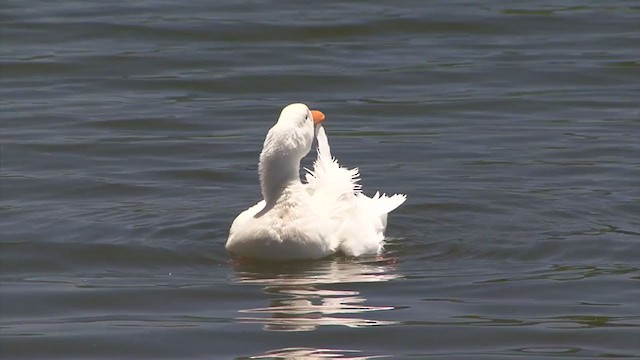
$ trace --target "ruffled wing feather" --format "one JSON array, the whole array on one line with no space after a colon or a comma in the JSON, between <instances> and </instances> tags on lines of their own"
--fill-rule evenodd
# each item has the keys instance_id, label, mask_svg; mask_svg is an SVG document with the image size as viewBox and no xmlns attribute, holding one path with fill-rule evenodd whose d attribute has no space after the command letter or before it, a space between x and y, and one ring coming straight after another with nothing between
<instances>
[{"instance_id":1,"label":"ruffled wing feather","mask_svg":"<svg viewBox=\"0 0 640 360\"><path fill-rule=\"evenodd\" d=\"M358 169L350 169L341 167L336 159L332 157L327 137L322 126L318 126L317 131L318 153L312 170L307 169L306 179L308 191L314 202L314 207L328 215L335 227L335 237L332 241L332 246L339 247L346 255L356 256L381 250L386 226L387 214L399 206L406 200L406 196L402 194L397 194L390 197L382 194L377 193L371 198L362 194Z\"/></svg>"}]
</instances>

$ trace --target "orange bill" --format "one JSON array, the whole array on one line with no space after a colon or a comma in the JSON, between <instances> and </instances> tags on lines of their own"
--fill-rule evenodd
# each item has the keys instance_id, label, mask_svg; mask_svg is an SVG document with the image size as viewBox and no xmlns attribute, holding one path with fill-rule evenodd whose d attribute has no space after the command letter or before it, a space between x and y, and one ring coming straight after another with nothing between
<instances>
[{"instance_id":1,"label":"orange bill","mask_svg":"<svg viewBox=\"0 0 640 360\"><path fill-rule=\"evenodd\" d=\"M325 120L325 116L321 111L315 110L311 110L312 115L314 124L317 124L322 122Z\"/></svg>"}]
</instances>

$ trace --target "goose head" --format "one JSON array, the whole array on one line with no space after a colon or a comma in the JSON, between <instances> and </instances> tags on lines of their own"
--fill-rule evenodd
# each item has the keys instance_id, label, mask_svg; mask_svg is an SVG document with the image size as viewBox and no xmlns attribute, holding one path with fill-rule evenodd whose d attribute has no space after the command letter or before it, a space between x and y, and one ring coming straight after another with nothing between
<instances>
[{"instance_id":1,"label":"goose head","mask_svg":"<svg viewBox=\"0 0 640 360\"><path fill-rule=\"evenodd\" d=\"M269 131L264 142L260 157L259 170L263 196L266 201L275 200L283 188L291 181L299 181L299 169L301 160L311 149L314 137L315 125L324 121L325 117L321 111L311 110L304 104L296 103L287 106L283 109L277 122Z\"/></svg>"}]
</instances>

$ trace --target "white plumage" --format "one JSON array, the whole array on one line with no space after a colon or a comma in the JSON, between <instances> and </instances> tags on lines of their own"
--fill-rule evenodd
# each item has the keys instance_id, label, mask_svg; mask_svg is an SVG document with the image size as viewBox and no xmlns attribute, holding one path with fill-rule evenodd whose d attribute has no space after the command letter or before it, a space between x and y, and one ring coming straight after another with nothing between
<instances>
[{"instance_id":1,"label":"white plumage","mask_svg":"<svg viewBox=\"0 0 640 360\"><path fill-rule=\"evenodd\" d=\"M371 198L361 193L358 170L341 167L331 154L327 137L321 123L325 116L317 111L310 111L305 104L292 104L284 108L278 121L267 135L260 158L259 168L263 200L238 215L231 226L226 248L231 254L245 257L276 260L285 259L308 259L321 258L337 253L353 256L379 253L382 249L388 213L406 201L406 195L397 194L390 197L377 193ZM300 161L310 150L315 133L317 137L318 153L312 170L307 170L305 185L299 177Z\"/></svg>"}]
</instances>

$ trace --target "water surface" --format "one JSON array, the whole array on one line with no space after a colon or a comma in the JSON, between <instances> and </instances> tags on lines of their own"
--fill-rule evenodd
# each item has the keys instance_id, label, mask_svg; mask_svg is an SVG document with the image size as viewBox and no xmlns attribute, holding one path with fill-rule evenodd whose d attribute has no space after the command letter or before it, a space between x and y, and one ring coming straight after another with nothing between
<instances>
[{"instance_id":1,"label":"water surface","mask_svg":"<svg viewBox=\"0 0 640 360\"><path fill-rule=\"evenodd\" d=\"M640 8L635 1L531 1L439 2L327 1L304 5L294 2L257 1L121 2L71 1L60 3L21 0L3 2L0 32L0 353L4 359L109 358L373 358L507 359L639 357L640 297L640 82ZM259 200L257 159L264 136L283 106L299 100L323 111L333 152L344 165L360 167L365 192L408 193L408 201L390 216L387 250L378 257L277 264L253 264L232 262L224 250L228 227L237 213Z\"/></svg>"}]
</instances>

